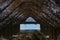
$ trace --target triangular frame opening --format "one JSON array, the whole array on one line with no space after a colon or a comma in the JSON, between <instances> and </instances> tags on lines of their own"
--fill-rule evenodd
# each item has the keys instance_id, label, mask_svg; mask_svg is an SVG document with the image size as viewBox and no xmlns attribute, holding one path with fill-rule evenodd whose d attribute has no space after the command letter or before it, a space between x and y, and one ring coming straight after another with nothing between
<instances>
[{"instance_id":1,"label":"triangular frame opening","mask_svg":"<svg viewBox=\"0 0 60 40\"><path fill-rule=\"evenodd\" d=\"M29 17L24 21L27 22L36 22L36 20L34 18L30 17Z\"/></svg>"}]
</instances>

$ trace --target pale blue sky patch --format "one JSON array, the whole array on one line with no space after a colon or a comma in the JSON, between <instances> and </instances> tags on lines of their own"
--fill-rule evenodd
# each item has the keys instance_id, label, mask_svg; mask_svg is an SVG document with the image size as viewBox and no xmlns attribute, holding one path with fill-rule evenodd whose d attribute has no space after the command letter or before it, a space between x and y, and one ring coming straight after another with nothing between
<instances>
[{"instance_id":1,"label":"pale blue sky patch","mask_svg":"<svg viewBox=\"0 0 60 40\"><path fill-rule=\"evenodd\" d=\"M20 24L20 30L40 30L40 24Z\"/></svg>"},{"instance_id":2,"label":"pale blue sky patch","mask_svg":"<svg viewBox=\"0 0 60 40\"><path fill-rule=\"evenodd\" d=\"M36 22L32 17L28 17L25 22Z\"/></svg>"},{"instance_id":3,"label":"pale blue sky patch","mask_svg":"<svg viewBox=\"0 0 60 40\"><path fill-rule=\"evenodd\" d=\"M33 24L37 22L31 17L29 17L24 21L29 23L32 22L32 24L20 24L20 30L40 30L40 24Z\"/></svg>"}]
</instances>

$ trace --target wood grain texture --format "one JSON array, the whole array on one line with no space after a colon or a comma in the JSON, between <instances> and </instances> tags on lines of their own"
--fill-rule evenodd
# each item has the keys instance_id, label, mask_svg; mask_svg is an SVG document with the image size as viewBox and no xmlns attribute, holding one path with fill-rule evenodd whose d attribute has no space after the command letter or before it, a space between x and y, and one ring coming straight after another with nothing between
<instances>
[{"instance_id":1,"label":"wood grain texture","mask_svg":"<svg viewBox=\"0 0 60 40\"><path fill-rule=\"evenodd\" d=\"M41 26L43 32L45 30L46 32L48 31L46 30L45 29L45 27L51 32L47 33L48 34L52 32L53 32L54 28L59 28L60 26L60 9L59 4L57 4L55 0L32 0L34 1L30 0L7 0L3 1L5 0L0 0L0 30L3 29L3 28L8 26L9 24L10 26L13 25L19 24L23 22L29 17L33 17L37 22L38 23L40 23L42 27ZM49 29L50 29L51 30L49 30Z\"/></svg>"}]
</instances>

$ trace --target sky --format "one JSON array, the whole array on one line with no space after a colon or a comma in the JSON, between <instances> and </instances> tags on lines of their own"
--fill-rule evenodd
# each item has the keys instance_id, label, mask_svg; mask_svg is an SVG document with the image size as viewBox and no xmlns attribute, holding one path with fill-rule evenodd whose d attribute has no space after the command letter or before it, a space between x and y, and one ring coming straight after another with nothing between
<instances>
[{"instance_id":1,"label":"sky","mask_svg":"<svg viewBox=\"0 0 60 40\"><path fill-rule=\"evenodd\" d=\"M26 22L36 22L32 17L28 17L25 21Z\"/></svg>"},{"instance_id":2,"label":"sky","mask_svg":"<svg viewBox=\"0 0 60 40\"><path fill-rule=\"evenodd\" d=\"M40 24L20 24L20 30L40 30ZM36 22L32 17L28 17L25 21L26 22Z\"/></svg>"},{"instance_id":3,"label":"sky","mask_svg":"<svg viewBox=\"0 0 60 40\"><path fill-rule=\"evenodd\" d=\"M40 24L20 24L20 30L40 30Z\"/></svg>"}]
</instances>

